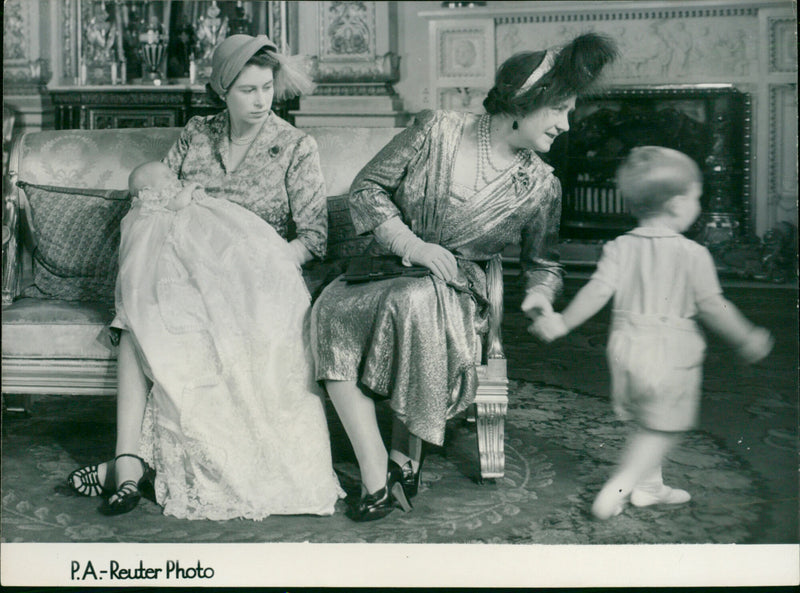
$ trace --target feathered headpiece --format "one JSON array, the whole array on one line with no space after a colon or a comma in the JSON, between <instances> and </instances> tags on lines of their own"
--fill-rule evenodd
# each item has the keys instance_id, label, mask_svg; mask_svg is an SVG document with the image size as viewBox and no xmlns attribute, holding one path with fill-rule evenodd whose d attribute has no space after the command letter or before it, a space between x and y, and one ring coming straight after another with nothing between
<instances>
[{"instance_id":1,"label":"feathered headpiece","mask_svg":"<svg viewBox=\"0 0 800 593\"><path fill-rule=\"evenodd\" d=\"M549 87L549 95L558 96L579 95L584 93L596 80L605 66L616 58L618 53L616 45L610 38L594 33L587 33L581 35L564 45L548 49L542 61L531 73L516 92L514 96L519 97L536 88Z\"/></svg>"}]
</instances>

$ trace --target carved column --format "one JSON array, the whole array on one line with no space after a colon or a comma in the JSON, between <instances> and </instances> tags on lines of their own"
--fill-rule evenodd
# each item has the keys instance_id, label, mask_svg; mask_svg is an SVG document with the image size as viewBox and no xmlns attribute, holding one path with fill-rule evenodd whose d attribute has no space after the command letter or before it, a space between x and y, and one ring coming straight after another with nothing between
<instances>
[{"instance_id":1,"label":"carved column","mask_svg":"<svg viewBox=\"0 0 800 593\"><path fill-rule=\"evenodd\" d=\"M300 53L311 55L312 75L318 86L314 94L301 99L299 111L294 112L297 127L326 126L391 127L406 125L409 115L403 111L401 98L395 93L393 86L399 79L399 58L394 47L396 43L396 2L321 1L312 3L301 3L299 7L299 28L304 31L316 31L318 35L300 39Z\"/></svg>"}]
</instances>

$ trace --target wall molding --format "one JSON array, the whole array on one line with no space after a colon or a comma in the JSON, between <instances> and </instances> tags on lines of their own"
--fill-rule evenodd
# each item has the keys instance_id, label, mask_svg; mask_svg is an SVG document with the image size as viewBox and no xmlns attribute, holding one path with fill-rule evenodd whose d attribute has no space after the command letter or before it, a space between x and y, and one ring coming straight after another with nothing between
<instances>
[{"instance_id":1,"label":"wall molding","mask_svg":"<svg viewBox=\"0 0 800 593\"><path fill-rule=\"evenodd\" d=\"M786 210L796 209L797 183L796 169L797 165L797 119L797 84L772 84L769 88L769 146L768 205ZM795 167L793 182L785 183L788 167ZM792 113L796 114L794 125L788 125L787 119ZM787 146L792 142L794 146L794 153L787 154ZM791 138L787 138L787 134L791 134Z\"/></svg>"},{"instance_id":2,"label":"wall molding","mask_svg":"<svg viewBox=\"0 0 800 593\"><path fill-rule=\"evenodd\" d=\"M774 73L797 72L796 38L794 39L797 29L797 20L790 18L783 18L769 17L767 27L769 39L769 72ZM780 50L790 52L794 49L795 55L779 55ZM781 39L782 36L791 38L789 39Z\"/></svg>"},{"instance_id":3,"label":"wall molding","mask_svg":"<svg viewBox=\"0 0 800 593\"><path fill-rule=\"evenodd\" d=\"M638 0L634 2L622 0L603 2L584 0L571 1L523 2L483 8L448 9L419 12L420 17L431 19L494 18L497 24L554 22L612 21L677 18L723 17L730 16L755 16L762 9L787 7L791 2L776 0L693 0L689 2L682 0Z\"/></svg>"},{"instance_id":4,"label":"wall molding","mask_svg":"<svg viewBox=\"0 0 800 593\"><path fill-rule=\"evenodd\" d=\"M684 19L689 18L712 17L757 16L758 8L718 8L696 9L691 8L677 9L666 9L613 11L594 13L583 13L507 16L495 18L496 24L539 23L556 22L584 22L607 21L643 20L660 19Z\"/></svg>"}]
</instances>

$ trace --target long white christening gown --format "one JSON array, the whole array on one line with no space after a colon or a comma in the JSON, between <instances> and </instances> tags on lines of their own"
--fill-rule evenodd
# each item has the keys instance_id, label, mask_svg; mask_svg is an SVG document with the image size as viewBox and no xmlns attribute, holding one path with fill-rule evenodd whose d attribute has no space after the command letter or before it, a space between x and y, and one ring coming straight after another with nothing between
<instances>
[{"instance_id":1,"label":"long white christening gown","mask_svg":"<svg viewBox=\"0 0 800 593\"><path fill-rule=\"evenodd\" d=\"M153 383L146 406L140 453L156 470L155 495L165 514L192 519L263 518L271 514L331 514L342 492L332 466L329 437L321 391L314 380L308 334L310 296L287 243L267 222L240 206L196 191L192 203L178 211L167 210L159 201L136 200L122 222L119 273L116 292L117 315L112 325L131 331L146 375Z\"/></svg>"}]
</instances>

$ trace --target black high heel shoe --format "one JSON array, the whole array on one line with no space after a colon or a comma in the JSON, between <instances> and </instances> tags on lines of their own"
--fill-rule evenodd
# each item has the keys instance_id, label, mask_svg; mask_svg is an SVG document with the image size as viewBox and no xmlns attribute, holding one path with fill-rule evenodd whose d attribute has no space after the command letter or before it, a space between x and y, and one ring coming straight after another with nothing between
<instances>
[{"instance_id":1,"label":"black high heel shoe","mask_svg":"<svg viewBox=\"0 0 800 593\"><path fill-rule=\"evenodd\" d=\"M384 517L393 511L396 506L400 506L404 512L410 511L412 507L405 494L402 483L403 471L398 464L390 460L388 465L386 486L374 493L364 495L353 505L347 510L346 515L355 522L373 521Z\"/></svg>"},{"instance_id":2,"label":"black high heel shoe","mask_svg":"<svg viewBox=\"0 0 800 593\"><path fill-rule=\"evenodd\" d=\"M127 480L117 486L117 490L109 498L105 499L98 509L101 514L108 516L113 516L123 514L132 511L138 504L142 496L141 490L145 484L149 482L152 478L152 472L143 459L137 455L124 453L115 457L115 462L122 457L131 457L137 459L142 464L143 473L141 477L138 481L132 480ZM113 501L110 498L115 497Z\"/></svg>"},{"instance_id":3,"label":"black high heel shoe","mask_svg":"<svg viewBox=\"0 0 800 593\"><path fill-rule=\"evenodd\" d=\"M407 498L411 498L417 495L421 482L421 471L424 460L424 448L420 457L418 468L416 472L413 471L413 467L410 460L405 463L401 468L402 474L402 479L401 481L404 492Z\"/></svg>"}]
</instances>

